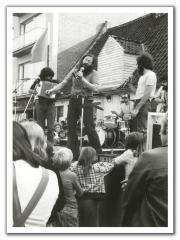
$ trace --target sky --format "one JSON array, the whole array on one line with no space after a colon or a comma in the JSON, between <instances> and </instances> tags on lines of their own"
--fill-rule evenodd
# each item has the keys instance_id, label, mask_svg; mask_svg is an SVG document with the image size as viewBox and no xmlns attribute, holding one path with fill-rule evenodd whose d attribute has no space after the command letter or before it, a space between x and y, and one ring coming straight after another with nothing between
<instances>
[{"instance_id":1,"label":"sky","mask_svg":"<svg viewBox=\"0 0 180 240\"><path fill-rule=\"evenodd\" d=\"M59 16L60 19L59 24L59 29L61 34L60 39L59 47L60 51L64 50L74 45L79 42L84 40L92 36L96 33L96 29L98 25L99 24L108 21L108 28L116 26L132 20L137 18L143 15L146 15L141 12L142 13L83 13L85 14L81 13L80 14L76 13L71 13L65 14L61 13Z\"/></svg>"}]
</instances>

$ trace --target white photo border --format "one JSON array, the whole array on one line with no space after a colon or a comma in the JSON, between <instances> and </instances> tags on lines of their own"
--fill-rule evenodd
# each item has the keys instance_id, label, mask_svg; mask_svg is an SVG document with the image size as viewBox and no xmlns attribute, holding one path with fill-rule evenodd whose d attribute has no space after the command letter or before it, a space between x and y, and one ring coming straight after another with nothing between
<instances>
[{"instance_id":1,"label":"white photo border","mask_svg":"<svg viewBox=\"0 0 180 240\"><path fill-rule=\"evenodd\" d=\"M174 196L174 176L173 172L174 168L174 136L173 138L174 130L174 109L173 96L174 78L174 56L173 58L174 35L173 31L174 25L174 8L165 6L161 7L142 7L138 6L130 7L121 7L117 6L109 7L99 7L95 6L85 7L40 7L9 7L7 9L7 72L7 226L7 233L69 233L125 233L129 234L136 233L174 233L174 210L174 201L172 196ZM13 92L12 83L12 71L13 67L12 54L12 17L13 13L31 12L36 13L36 12L51 13L61 13L59 12L68 13L85 13L86 11L94 13L99 12L97 11L112 13L133 12L143 12L144 14L153 13L168 13L168 83L168 126L168 160L169 158L168 167L168 227L156 228L147 227L139 228L106 227L90 228L73 227L71 228L37 228L39 227L31 228L16 228L12 227L12 148L13 150L12 141L12 90Z\"/></svg>"}]
</instances>

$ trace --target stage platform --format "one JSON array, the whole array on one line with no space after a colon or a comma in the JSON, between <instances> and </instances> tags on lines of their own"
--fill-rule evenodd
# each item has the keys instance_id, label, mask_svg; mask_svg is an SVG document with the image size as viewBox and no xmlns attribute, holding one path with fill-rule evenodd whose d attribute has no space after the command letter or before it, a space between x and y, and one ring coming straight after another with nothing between
<instances>
[{"instance_id":1,"label":"stage platform","mask_svg":"<svg viewBox=\"0 0 180 240\"><path fill-rule=\"evenodd\" d=\"M104 161L111 162L113 158L114 158L122 154L125 150L124 148L103 148L102 150L102 154L98 154L98 160L100 161Z\"/></svg>"},{"instance_id":2,"label":"stage platform","mask_svg":"<svg viewBox=\"0 0 180 240\"><path fill-rule=\"evenodd\" d=\"M102 148L102 152L105 153L113 153L111 154L116 153L118 153L116 154L121 153L125 151L125 148Z\"/></svg>"}]
</instances>

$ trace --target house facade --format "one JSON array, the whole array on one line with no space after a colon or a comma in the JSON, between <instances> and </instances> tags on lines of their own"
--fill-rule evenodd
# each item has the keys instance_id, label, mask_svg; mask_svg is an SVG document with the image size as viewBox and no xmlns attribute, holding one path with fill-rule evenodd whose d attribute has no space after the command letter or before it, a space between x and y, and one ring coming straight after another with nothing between
<instances>
[{"instance_id":1,"label":"house facade","mask_svg":"<svg viewBox=\"0 0 180 240\"><path fill-rule=\"evenodd\" d=\"M57 41L54 33L55 31L54 26L55 18L53 14L44 14L38 13L34 14L28 13L14 13L13 16L13 90L13 114L15 120L21 120L24 118L33 118L33 99L29 102L31 96L28 92L30 87L39 74L41 69L49 64L54 69L56 74L57 70L57 48L56 51L56 57L54 57L55 48ZM49 33L49 51L40 62L31 63L31 51L34 45L43 33L48 27ZM26 112L24 112L27 106Z\"/></svg>"},{"instance_id":2,"label":"house facade","mask_svg":"<svg viewBox=\"0 0 180 240\"><path fill-rule=\"evenodd\" d=\"M154 62L154 70L158 77L157 87L160 84L162 77L168 74L168 29L167 25L168 19L168 14L151 13L121 25L111 28L104 28L97 38L88 39L58 54L58 68L57 73L58 79L63 80L66 75L68 74L75 64L74 57L76 60L76 64L79 62L83 54L91 53L97 58L96 69L98 70L99 82L102 86L109 86L109 89L100 93L94 95L94 102L101 102L102 111L95 108L96 120L103 120L105 116L110 114L111 110L118 110L120 103L122 91L128 92L127 88L122 85L130 76L132 79L132 83L136 86L139 78L136 69L136 59L138 55L144 51L148 52L153 56ZM64 112L63 117L65 117L67 113L67 104L70 92L70 86L68 85L63 91L57 102L58 105L64 104ZM116 89L110 87L117 84L123 86ZM134 98L132 94L130 98Z\"/></svg>"},{"instance_id":3,"label":"house facade","mask_svg":"<svg viewBox=\"0 0 180 240\"><path fill-rule=\"evenodd\" d=\"M41 68L47 65L47 56L43 61L35 63L31 63L31 49L39 38L44 30L49 26L50 31L49 48L49 57L48 55L49 66L53 68L56 78L61 82L68 74L72 74L73 70L82 58L84 54L91 53L96 57L96 68L98 71L100 85L107 86L107 90L94 94L94 102L100 102L103 110L95 109L96 120L103 120L105 116L110 114L111 110L118 110L120 103L121 93L128 90L122 85L130 76L136 85L138 78L136 71L136 58L144 50L148 51L154 58L154 69L158 78L158 83L160 83L161 79L168 71L168 43L167 14L149 14L121 25L111 28L107 28L108 22L101 23L95 35L63 51L59 50L61 35L61 31L58 26L60 19L58 14L37 14L13 14L13 21L14 42L13 53L13 81L14 89L18 87L17 92L13 95L14 105L14 113L16 117L21 116L25 108L30 97L28 93L29 88L33 81L39 74ZM57 95L56 106L56 121L59 122L66 119L71 85L69 84ZM33 117L33 103L31 102L28 107L25 118ZM123 86L116 89L112 88L113 85Z\"/></svg>"}]
</instances>

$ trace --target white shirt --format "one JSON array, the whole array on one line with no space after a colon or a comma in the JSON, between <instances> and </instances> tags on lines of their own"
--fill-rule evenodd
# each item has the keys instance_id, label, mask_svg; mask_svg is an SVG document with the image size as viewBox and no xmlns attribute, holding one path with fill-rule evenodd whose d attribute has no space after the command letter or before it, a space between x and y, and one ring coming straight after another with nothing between
<instances>
[{"instance_id":1,"label":"white shirt","mask_svg":"<svg viewBox=\"0 0 180 240\"><path fill-rule=\"evenodd\" d=\"M125 164L125 179L129 179L128 178L133 169L136 162L138 158L133 156L133 151L130 149L127 150L122 154L114 159L116 165Z\"/></svg>"},{"instance_id":2,"label":"white shirt","mask_svg":"<svg viewBox=\"0 0 180 240\"><path fill-rule=\"evenodd\" d=\"M150 96L150 99L153 98L156 90L156 86L157 80L156 74L152 71L150 70L146 70L145 74L139 78L138 85L136 92L136 97L134 98L139 99L141 99L143 96L146 89L146 86L153 86Z\"/></svg>"},{"instance_id":3,"label":"white shirt","mask_svg":"<svg viewBox=\"0 0 180 240\"><path fill-rule=\"evenodd\" d=\"M25 227L45 227L47 222L49 218L53 207L57 199L59 191L58 182L56 175L53 171L49 170L47 170L49 174L49 180L45 190L42 196L34 209L30 215L27 219L25 223ZM21 207L21 209L22 213L29 202L37 187L38 186L42 176L42 167L35 168L28 164L26 161L22 160L18 160L14 162L14 163L16 171L16 178L18 194Z\"/></svg>"}]
</instances>

